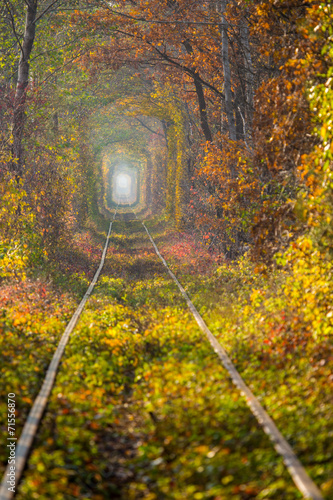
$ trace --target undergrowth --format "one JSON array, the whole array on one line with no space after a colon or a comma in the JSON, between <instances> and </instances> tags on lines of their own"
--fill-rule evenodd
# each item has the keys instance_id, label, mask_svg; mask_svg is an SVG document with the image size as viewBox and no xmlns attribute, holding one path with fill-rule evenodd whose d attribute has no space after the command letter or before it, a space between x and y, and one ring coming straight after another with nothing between
<instances>
[{"instance_id":1,"label":"undergrowth","mask_svg":"<svg viewBox=\"0 0 333 500\"><path fill-rule=\"evenodd\" d=\"M273 418L281 431L293 447L311 475L329 499L333 493L333 475L332 458L333 412L331 395L333 387L332 367L333 359L332 264L312 244L309 238L303 237L283 255L277 255L276 264L266 276L259 272L247 256L241 257L237 263L228 261L212 264L208 275L194 277L187 266L179 266L179 258L169 253L168 258L172 269L177 269L177 274L210 328L227 350L238 370Z\"/></svg>"},{"instance_id":2,"label":"undergrowth","mask_svg":"<svg viewBox=\"0 0 333 500\"><path fill-rule=\"evenodd\" d=\"M142 227L138 222L126 223L115 222L103 274L68 344L47 409L18 494L17 499L160 499L182 499L241 500L258 499L293 500L301 497L276 452L190 315L182 298L157 257ZM309 286L300 288L294 274L276 269L271 277L256 273L253 265L245 256L237 264L222 260L196 242L193 236L174 232L157 219L147 222L159 247L212 330L227 350L247 383L264 405L328 499L332 492L331 460L332 410L330 395L332 351L330 347L330 322L316 322L316 313L311 314L313 288L320 269L305 268ZM69 269L73 278L67 285L71 295L40 285L40 298L35 297L36 309L27 315L23 307L17 318L12 304L3 303L6 316L2 323L6 348L2 353L2 370L7 374L3 390L17 393L17 418L20 429L65 323L69 317L79 290L73 286L76 270ZM330 302L324 293L317 304L330 320ZM93 247L89 262L97 262L100 251ZM90 271L81 276L82 290L92 275ZM36 318L45 305L45 297L50 304L39 317L40 327ZM86 245L86 235L76 237ZM15 354L19 353L16 364L11 366ZM13 375L19 365L19 375Z\"/></svg>"}]
</instances>

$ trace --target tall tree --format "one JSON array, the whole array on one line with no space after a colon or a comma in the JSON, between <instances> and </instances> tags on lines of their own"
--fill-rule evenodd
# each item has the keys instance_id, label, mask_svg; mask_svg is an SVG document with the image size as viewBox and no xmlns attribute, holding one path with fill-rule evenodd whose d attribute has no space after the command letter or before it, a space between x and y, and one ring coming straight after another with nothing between
<instances>
[{"instance_id":1,"label":"tall tree","mask_svg":"<svg viewBox=\"0 0 333 500\"><path fill-rule=\"evenodd\" d=\"M22 140L24 125L26 97L29 80L29 61L32 51L35 38L37 9L38 0L26 0L26 16L24 33L22 42L19 41L20 53L20 58L18 68L18 74L14 102L13 125L12 131L13 137L13 170L19 178L22 176L23 164L23 159ZM6 2L9 11L11 12L11 8L10 4Z\"/></svg>"},{"instance_id":2,"label":"tall tree","mask_svg":"<svg viewBox=\"0 0 333 500\"><path fill-rule=\"evenodd\" d=\"M228 126L230 140L236 141L236 132L234 112L233 100L231 84L231 74L229 58L228 26L228 23L226 19L225 14L227 4L226 0L221 0L221 22L222 44L222 60L224 76L224 88L225 104Z\"/></svg>"},{"instance_id":3,"label":"tall tree","mask_svg":"<svg viewBox=\"0 0 333 500\"><path fill-rule=\"evenodd\" d=\"M200 119L201 127L205 137L206 141L211 142L212 140L212 136L208 120L207 107L204 90L200 77L199 72L194 70L193 75L193 81L195 88L198 100L199 107ZM183 44L188 54L193 54L193 49L189 41L185 40Z\"/></svg>"}]
</instances>

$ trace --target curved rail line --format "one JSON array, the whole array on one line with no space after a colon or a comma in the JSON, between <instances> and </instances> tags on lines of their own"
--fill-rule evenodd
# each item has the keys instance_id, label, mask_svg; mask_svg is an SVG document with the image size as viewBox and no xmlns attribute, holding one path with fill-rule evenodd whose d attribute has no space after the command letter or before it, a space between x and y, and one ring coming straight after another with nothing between
<instances>
[{"instance_id":1,"label":"curved rail line","mask_svg":"<svg viewBox=\"0 0 333 500\"><path fill-rule=\"evenodd\" d=\"M246 384L229 357L226 351L211 332L175 275L171 270L160 252L144 222L141 222L151 242L157 255L178 287L188 306L200 329L206 336L215 352L228 372L233 382L244 397L249 408L261 426L272 442L276 451L282 458L296 486L306 499L319 500L324 500L322 495L315 483L314 483L297 457L292 448L280 432L272 419ZM135 212L134 212L136 219L139 220Z\"/></svg>"},{"instance_id":2,"label":"curved rail line","mask_svg":"<svg viewBox=\"0 0 333 500\"><path fill-rule=\"evenodd\" d=\"M104 265L107 250L113 224L117 210L116 208L113 219L110 223L106 241L103 252L100 264L91 283L66 328L61 338L47 371L41 388L34 402L24 426L16 447L15 460L15 491L22 476L23 471L35 437L50 394L54 384L56 375L60 361L71 334L92 292ZM9 464L5 471L2 481L0 491L0 500L11 500L15 495L16 491L14 492L8 489L7 480L7 475L11 473Z\"/></svg>"}]
</instances>

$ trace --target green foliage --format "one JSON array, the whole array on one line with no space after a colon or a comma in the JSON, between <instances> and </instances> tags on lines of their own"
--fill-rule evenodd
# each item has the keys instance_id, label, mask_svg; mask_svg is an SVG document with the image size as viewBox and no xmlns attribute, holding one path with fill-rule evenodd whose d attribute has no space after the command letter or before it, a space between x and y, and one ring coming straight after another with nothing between
<instances>
[{"instance_id":1,"label":"green foliage","mask_svg":"<svg viewBox=\"0 0 333 500\"><path fill-rule=\"evenodd\" d=\"M332 84L333 72L333 59L332 38L333 34L331 21L332 13L332 4L321 4L318 8L313 10L313 36L322 47L321 54L317 56L323 62L325 61L325 72L316 75L311 82L311 86L308 93L308 98L317 123L315 131L318 136L320 142L309 156L304 158L303 174L306 178L307 189L302 198L302 204L312 236L319 246L322 252L332 258L333 252L333 235L332 231L333 207L333 175L332 171L333 161L333 88Z\"/></svg>"},{"instance_id":2,"label":"green foliage","mask_svg":"<svg viewBox=\"0 0 333 500\"><path fill-rule=\"evenodd\" d=\"M40 239L35 235L36 222L36 218L32 209L27 201L28 199L27 193L22 188L22 183L18 184L16 180L9 175L4 175L0 181L0 228L1 232L0 247L0 280L7 278L15 278L21 280L26 278L27 269L40 261L43 257L43 249L39 247Z\"/></svg>"}]
</instances>

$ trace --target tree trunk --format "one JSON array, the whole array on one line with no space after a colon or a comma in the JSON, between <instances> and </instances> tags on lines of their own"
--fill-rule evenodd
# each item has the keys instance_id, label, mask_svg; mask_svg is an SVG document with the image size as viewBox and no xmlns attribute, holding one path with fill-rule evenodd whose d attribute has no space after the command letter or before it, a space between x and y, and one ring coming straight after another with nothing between
<instances>
[{"instance_id":1,"label":"tree trunk","mask_svg":"<svg viewBox=\"0 0 333 500\"><path fill-rule=\"evenodd\" d=\"M25 0L27 6L25 27L23 41L20 48L21 52L18 70L18 76L14 101L13 126L12 134L13 136L13 170L18 177L21 177L23 172L23 152L22 141L25 117L25 108L27 87L29 82L29 61L35 37L35 21L36 17L38 0Z\"/></svg>"},{"instance_id":2,"label":"tree trunk","mask_svg":"<svg viewBox=\"0 0 333 500\"><path fill-rule=\"evenodd\" d=\"M212 136L208 121L208 117L207 112L205 99L203 87L198 77L198 73L195 73L194 78L194 83L198 99L200 115L201 128L202 128L206 141L212 142Z\"/></svg>"},{"instance_id":3,"label":"tree trunk","mask_svg":"<svg viewBox=\"0 0 333 500\"><path fill-rule=\"evenodd\" d=\"M204 90L197 71L195 71L193 75L193 79L195 87L198 100L200 116L200 121L202 130L204 134L206 141L212 142L212 136L208 120L208 118ZM184 40L183 44L188 54L193 54L193 49L191 45L188 40Z\"/></svg>"},{"instance_id":4,"label":"tree trunk","mask_svg":"<svg viewBox=\"0 0 333 500\"><path fill-rule=\"evenodd\" d=\"M147 171L146 184L146 202L148 207L151 207L152 199L152 173L153 165L151 157L149 153L150 152L146 152L147 166L146 173Z\"/></svg>"},{"instance_id":5,"label":"tree trunk","mask_svg":"<svg viewBox=\"0 0 333 500\"><path fill-rule=\"evenodd\" d=\"M222 60L224 76L224 84L225 106L227 118L229 134L229 138L234 141L236 140L236 131L234 115L233 103L231 85L231 75L229 59L228 48L228 41L227 22L224 13L226 9L227 4L227 0L221 0L221 17L222 45Z\"/></svg>"},{"instance_id":6,"label":"tree trunk","mask_svg":"<svg viewBox=\"0 0 333 500\"><path fill-rule=\"evenodd\" d=\"M251 138L252 132L252 125L254 106L254 77L252 61L249 40L249 36L248 27L246 19L243 18L241 28L241 38L244 54L245 65L246 71L246 93L247 115L247 137L244 139Z\"/></svg>"}]
</instances>

